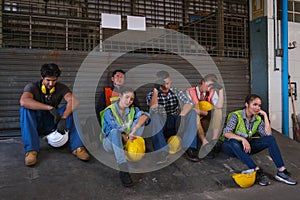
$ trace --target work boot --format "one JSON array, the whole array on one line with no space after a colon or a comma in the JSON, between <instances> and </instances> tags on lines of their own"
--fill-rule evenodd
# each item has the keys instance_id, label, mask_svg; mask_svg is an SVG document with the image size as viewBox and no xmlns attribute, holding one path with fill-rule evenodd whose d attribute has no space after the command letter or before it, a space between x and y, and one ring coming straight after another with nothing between
<instances>
[{"instance_id":1,"label":"work boot","mask_svg":"<svg viewBox=\"0 0 300 200\"><path fill-rule=\"evenodd\" d=\"M86 161L88 161L90 157L85 148L86 147L79 147L72 152L73 154L74 155L81 160Z\"/></svg>"},{"instance_id":2,"label":"work boot","mask_svg":"<svg viewBox=\"0 0 300 200\"><path fill-rule=\"evenodd\" d=\"M131 187L133 186L133 182L130 175L128 171L128 168L127 163L123 163L119 165L119 170L120 168L119 175L120 179L123 186L126 187Z\"/></svg>"},{"instance_id":3,"label":"work boot","mask_svg":"<svg viewBox=\"0 0 300 200\"><path fill-rule=\"evenodd\" d=\"M28 166L32 166L36 164L37 160L37 151L30 151L26 153L25 156L25 165Z\"/></svg>"}]
</instances>

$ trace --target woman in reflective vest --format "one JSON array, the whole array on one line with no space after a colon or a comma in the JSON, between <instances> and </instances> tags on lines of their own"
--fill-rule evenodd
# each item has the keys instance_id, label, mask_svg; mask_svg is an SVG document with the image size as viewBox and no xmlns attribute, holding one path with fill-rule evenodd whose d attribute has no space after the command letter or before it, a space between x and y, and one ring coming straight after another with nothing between
<instances>
[{"instance_id":1,"label":"woman in reflective vest","mask_svg":"<svg viewBox=\"0 0 300 200\"><path fill-rule=\"evenodd\" d=\"M266 111L261 110L262 99L257 95L251 94L245 98L245 108L241 110L235 111L229 114L226 124L223 130L223 135L220 140L223 140L222 151L226 154L230 156L236 157L242 161L250 169L255 169L257 181L260 185L265 186L270 184L269 178L265 175L260 167L251 159L250 155L255 154L265 149L269 149L269 154L277 168L277 174L275 175L275 179L294 186L297 182L289 177L289 174L286 169L279 149L275 138L271 134L271 128Z\"/></svg>"},{"instance_id":2,"label":"woman in reflective vest","mask_svg":"<svg viewBox=\"0 0 300 200\"><path fill-rule=\"evenodd\" d=\"M101 134L103 141L103 146L105 151L113 153L115 158L118 164L120 171L120 178L122 183L125 187L129 187L133 184L129 173L128 172L127 162L123 146L127 141L129 139L134 140L136 136L142 135L144 129L144 125L148 124L150 120L149 114L140 110L136 107L133 107L132 104L134 100L134 93L132 89L124 86L120 87L120 97L118 101L114 103L109 106L104 110L100 112L101 118L102 133Z\"/></svg>"}]
</instances>

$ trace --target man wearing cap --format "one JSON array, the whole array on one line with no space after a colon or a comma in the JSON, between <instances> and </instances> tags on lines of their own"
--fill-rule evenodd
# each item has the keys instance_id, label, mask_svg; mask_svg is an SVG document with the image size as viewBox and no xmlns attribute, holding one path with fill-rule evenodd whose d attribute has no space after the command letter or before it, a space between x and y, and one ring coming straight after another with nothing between
<instances>
[{"instance_id":1,"label":"man wearing cap","mask_svg":"<svg viewBox=\"0 0 300 200\"><path fill-rule=\"evenodd\" d=\"M152 133L152 139L153 147L155 151L161 151L160 158L159 162L163 162L167 161L169 148L166 141L169 137L176 134L182 136L182 148L186 149L186 155L188 159L195 162L200 161L198 157L197 150L197 136L196 113L193 109L193 105L192 101L188 98L184 92L172 86L172 81L167 71L159 71L156 75L158 79L156 86L152 91L148 93L147 98L147 104L150 108L150 114L152 120L150 124L150 128ZM182 104L181 111L179 111L179 102L181 106Z\"/></svg>"},{"instance_id":2,"label":"man wearing cap","mask_svg":"<svg viewBox=\"0 0 300 200\"><path fill-rule=\"evenodd\" d=\"M79 130L75 126L74 120L75 116L74 110L78 107L78 101L72 94L69 88L65 85L57 81L61 73L61 72L58 66L53 63L48 63L41 66L41 80L27 84L24 89L20 99L20 120L21 132L25 150L25 165L32 166L36 164L37 160L37 155L40 146L39 135L45 134L46 135L57 130L61 135L65 134L69 134L70 142L70 146L73 154L82 160L89 160L89 156L79 136ZM63 99L66 101L66 104L59 108L58 107ZM56 138L60 138L64 143L65 137L54 137ZM51 144L62 144L60 140L55 143Z\"/></svg>"}]
</instances>

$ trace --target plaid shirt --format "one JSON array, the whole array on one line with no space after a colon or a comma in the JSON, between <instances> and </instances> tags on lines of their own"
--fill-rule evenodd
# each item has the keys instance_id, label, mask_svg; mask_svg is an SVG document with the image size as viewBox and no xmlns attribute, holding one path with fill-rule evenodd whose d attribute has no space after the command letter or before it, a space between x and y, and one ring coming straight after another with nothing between
<instances>
[{"instance_id":1,"label":"plaid shirt","mask_svg":"<svg viewBox=\"0 0 300 200\"><path fill-rule=\"evenodd\" d=\"M179 104L183 104L181 105L188 104L193 104L191 100L188 98L184 92L176 88L171 88L165 97L162 92L159 89L158 94L158 103L159 105L157 109L152 109L152 111L157 111L162 114L165 115L169 116L174 115L178 115L179 113ZM150 92L149 92L146 99L147 103L148 107L153 94L153 91L152 91Z\"/></svg>"}]
</instances>

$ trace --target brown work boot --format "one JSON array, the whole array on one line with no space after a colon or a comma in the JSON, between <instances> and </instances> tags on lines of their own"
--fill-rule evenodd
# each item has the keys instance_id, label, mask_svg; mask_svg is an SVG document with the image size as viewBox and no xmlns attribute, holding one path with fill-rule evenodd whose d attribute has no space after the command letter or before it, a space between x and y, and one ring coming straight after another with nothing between
<instances>
[{"instance_id":1,"label":"brown work boot","mask_svg":"<svg viewBox=\"0 0 300 200\"><path fill-rule=\"evenodd\" d=\"M37 151L30 151L26 153L25 156L25 165L28 166L32 166L36 164L37 160Z\"/></svg>"},{"instance_id":2,"label":"brown work boot","mask_svg":"<svg viewBox=\"0 0 300 200\"><path fill-rule=\"evenodd\" d=\"M79 147L72 152L73 154L74 155L81 160L86 161L88 161L90 157L85 148L86 147Z\"/></svg>"}]
</instances>

